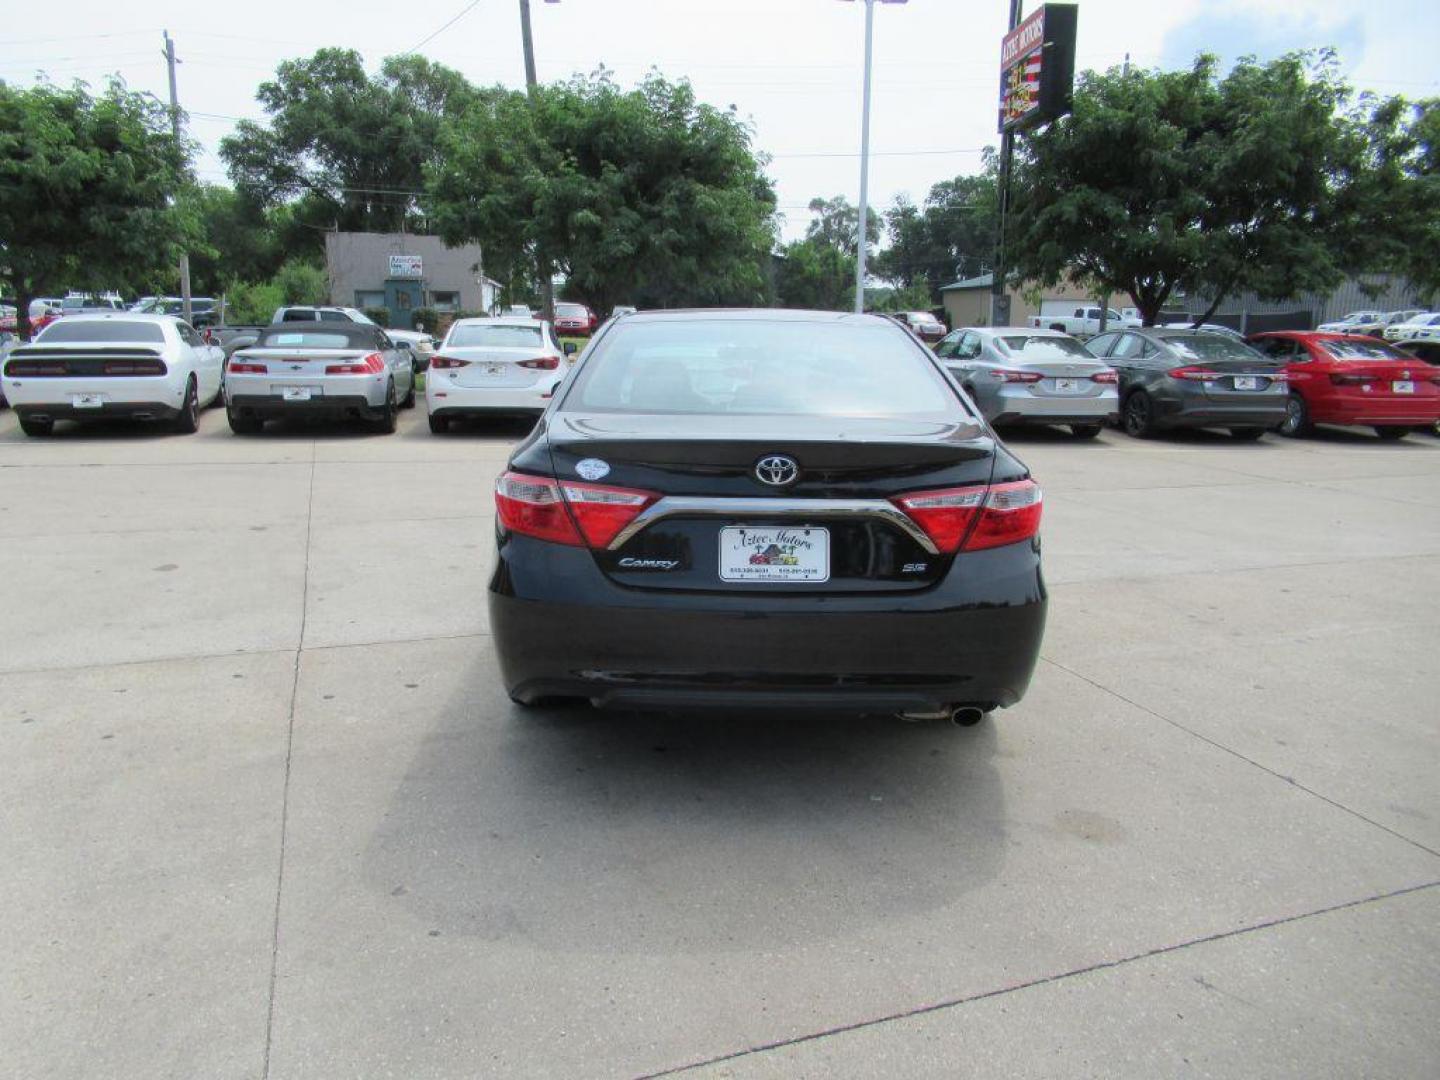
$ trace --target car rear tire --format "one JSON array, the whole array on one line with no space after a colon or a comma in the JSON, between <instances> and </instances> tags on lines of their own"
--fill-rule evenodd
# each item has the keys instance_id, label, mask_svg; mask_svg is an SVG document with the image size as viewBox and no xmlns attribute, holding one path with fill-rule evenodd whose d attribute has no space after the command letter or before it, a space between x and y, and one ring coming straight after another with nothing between
<instances>
[{"instance_id":1,"label":"car rear tire","mask_svg":"<svg viewBox=\"0 0 1440 1080\"><path fill-rule=\"evenodd\" d=\"M1231 437L1237 441L1257 441L1265 435L1267 429L1255 427L1240 427L1229 429Z\"/></svg>"},{"instance_id":2,"label":"car rear tire","mask_svg":"<svg viewBox=\"0 0 1440 1080\"><path fill-rule=\"evenodd\" d=\"M1101 432L1103 425L1097 424L1074 424L1069 425L1072 435L1078 439L1092 439L1097 437Z\"/></svg>"},{"instance_id":3,"label":"car rear tire","mask_svg":"<svg viewBox=\"0 0 1440 1080\"><path fill-rule=\"evenodd\" d=\"M387 384L387 391L385 403L381 412L377 418L372 421L372 427L376 432L386 434L394 433L398 426L398 406L397 393L393 380Z\"/></svg>"},{"instance_id":4,"label":"car rear tire","mask_svg":"<svg viewBox=\"0 0 1440 1080\"><path fill-rule=\"evenodd\" d=\"M193 434L198 430L199 422L198 388L196 380L193 376L187 382L185 397L180 410L173 423L173 429L180 434Z\"/></svg>"},{"instance_id":5,"label":"car rear tire","mask_svg":"<svg viewBox=\"0 0 1440 1080\"><path fill-rule=\"evenodd\" d=\"M436 435L445 434L449 428L449 418L439 416L429 413L428 418L429 429L431 433Z\"/></svg>"},{"instance_id":6,"label":"car rear tire","mask_svg":"<svg viewBox=\"0 0 1440 1080\"><path fill-rule=\"evenodd\" d=\"M1278 429L1280 434L1287 437L1302 437L1313 433L1313 425L1310 419L1307 405L1300 395L1292 393L1288 399L1286 417Z\"/></svg>"},{"instance_id":7,"label":"car rear tire","mask_svg":"<svg viewBox=\"0 0 1440 1080\"><path fill-rule=\"evenodd\" d=\"M226 414L228 423L232 433L239 435L252 435L260 433L263 429L264 421L257 417L250 415L245 415L227 407Z\"/></svg>"},{"instance_id":8,"label":"car rear tire","mask_svg":"<svg viewBox=\"0 0 1440 1080\"><path fill-rule=\"evenodd\" d=\"M1402 427L1386 426L1386 427L1375 427L1376 434L1383 440L1388 441L1397 441L1407 436L1411 430L1409 427Z\"/></svg>"},{"instance_id":9,"label":"car rear tire","mask_svg":"<svg viewBox=\"0 0 1440 1080\"><path fill-rule=\"evenodd\" d=\"M1154 412L1151 400L1146 392L1137 390L1131 393L1125 400L1122 410L1121 424L1126 433L1136 438L1147 438L1154 434L1155 430Z\"/></svg>"},{"instance_id":10,"label":"car rear tire","mask_svg":"<svg viewBox=\"0 0 1440 1080\"><path fill-rule=\"evenodd\" d=\"M53 430L53 420L33 418L22 415L18 418L20 428L27 436L36 437L45 437L51 435Z\"/></svg>"}]
</instances>

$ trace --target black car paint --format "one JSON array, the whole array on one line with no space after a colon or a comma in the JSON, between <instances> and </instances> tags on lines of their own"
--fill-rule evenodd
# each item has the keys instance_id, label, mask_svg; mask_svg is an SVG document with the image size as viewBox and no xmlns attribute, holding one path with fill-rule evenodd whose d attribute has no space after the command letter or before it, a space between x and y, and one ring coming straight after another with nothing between
<instances>
[{"instance_id":1,"label":"black car paint","mask_svg":"<svg viewBox=\"0 0 1440 1080\"><path fill-rule=\"evenodd\" d=\"M832 525L832 573L827 583L722 585L717 572L716 521L681 518L651 526L614 550L594 551L509 533L497 523L496 564L488 592L490 620L505 687L513 698L528 703L563 696L586 698L599 706L767 706L848 708L871 711L935 711L953 705L1009 706L1023 696L1037 660L1047 603L1038 538L983 551L933 556L895 528L863 520ZM578 461L599 456L612 465L604 484L711 498L881 498L919 490L1026 479L1029 471L985 426L949 379L954 399L951 423L861 422L805 417L595 416L564 411L564 389L508 462L513 471L575 480ZM753 475L754 462L767 453L789 453L801 463L802 478L785 490L766 489ZM725 524L787 524L761 514L747 514ZM603 329L581 363L603 357ZM914 342L926 362L939 365L927 348ZM773 313L734 313L728 317L767 317Z\"/></svg>"}]
</instances>

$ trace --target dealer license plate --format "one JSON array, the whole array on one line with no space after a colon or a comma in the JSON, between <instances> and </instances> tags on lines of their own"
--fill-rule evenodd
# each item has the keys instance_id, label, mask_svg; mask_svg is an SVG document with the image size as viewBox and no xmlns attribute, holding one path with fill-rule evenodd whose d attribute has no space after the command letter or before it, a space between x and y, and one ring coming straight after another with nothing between
<instances>
[{"instance_id":1,"label":"dealer license plate","mask_svg":"<svg viewBox=\"0 0 1440 1080\"><path fill-rule=\"evenodd\" d=\"M1235 390L1256 390L1259 386L1259 379L1254 376L1236 376L1232 379Z\"/></svg>"},{"instance_id":2,"label":"dealer license plate","mask_svg":"<svg viewBox=\"0 0 1440 1080\"><path fill-rule=\"evenodd\" d=\"M282 392L283 400L288 401L307 401L311 399L312 395L312 388L308 387L283 387Z\"/></svg>"},{"instance_id":3,"label":"dealer license plate","mask_svg":"<svg viewBox=\"0 0 1440 1080\"><path fill-rule=\"evenodd\" d=\"M1080 388L1078 379L1070 378L1057 378L1055 381L1055 388L1058 393L1078 393Z\"/></svg>"},{"instance_id":4,"label":"dealer license plate","mask_svg":"<svg viewBox=\"0 0 1440 1080\"><path fill-rule=\"evenodd\" d=\"M1414 393L1414 382L1407 380L1405 381L1393 381L1392 386L1393 392L1398 393Z\"/></svg>"},{"instance_id":5,"label":"dealer license plate","mask_svg":"<svg viewBox=\"0 0 1440 1080\"><path fill-rule=\"evenodd\" d=\"M829 578L829 533L827 529L814 527L725 527L720 532L720 578L730 582L826 582Z\"/></svg>"},{"instance_id":6,"label":"dealer license plate","mask_svg":"<svg viewBox=\"0 0 1440 1080\"><path fill-rule=\"evenodd\" d=\"M72 406L75 408L102 408L104 401L104 396L100 394L74 394L72 397Z\"/></svg>"},{"instance_id":7,"label":"dealer license plate","mask_svg":"<svg viewBox=\"0 0 1440 1080\"><path fill-rule=\"evenodd\" d=\"M487 363L484 370L486 375L491 376L501 376L505 371L506 365L499 363Z\"/></svg>"}]
</instances>

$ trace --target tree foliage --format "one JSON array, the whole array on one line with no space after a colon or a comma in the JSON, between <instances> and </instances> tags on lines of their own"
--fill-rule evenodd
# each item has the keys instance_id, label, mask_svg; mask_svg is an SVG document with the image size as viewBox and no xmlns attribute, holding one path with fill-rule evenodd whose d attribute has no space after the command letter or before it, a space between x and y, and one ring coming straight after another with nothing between
<instances>
[{"instance_id":1,"label":"tree foliage","mask_svg":"<svg viewBox=\"0 0 1440 1080\"><path fill-rule=\"evenodd\" d=\"M440 126L483 95L458 72L415 55L386 58L378 75L367 74L360 54L352 50L324 47L308 58L281 62L274 79L261 84L256 96L269 115L268 126L242 120L219 148L238 193L265 207L305 198L337 228L366 231L397 230L413 212L427 162L434 161Z\"/></svg>"},{"instance_id":2,"label":"tree foliage","mask_svg":"<svg viewBox=\"0 0 1440 1080\"><path fill-rule=\"evenodd\" d=\"M565 274L570 291L601 312L619 303L656 306L762 303L767 293L766 266L773 241L774 193L750 145L750 131L733 113L698 103L688 82L672 83L652 73L634 90L622 90L604 73L536 89L532 96L502 92L472 103L464 115L442 129L439 156L429 167L428 212L446 242L478 241L485 247L487 271L502 279L533 269L541 257Z\"/></svg>"},{"instance_id":3,"label":"tree foliage","mask_svg":"<svg viewBox=\"0 0 1440 1080\"><path fill-rule=\"evenodd\" d=\"M977 275L993 262L997 213L996 154L987 151L982 173L958 177L933 185L921 207L901 195L884 215L889 244L874 260L875 274L907 290L923 279L932 291L921 307L928 307L939 299L936 289L957 278Z\"/></svg>"},{"instance_id":4,"label":"tree foliage","mask_svg":"<svg viewBox=\"0 0 1440 1080\"><path fill-rule=\"evenodd\" d=\"M1093 281L1100 290L1128 294L1148 324L1180 286L1213 299L1212 313L1227 296L1247 289L1273 300L1333 286L1345 273L1364 270L1374 249L1357 239L1364 215L1354 212L1353 189L1366 172L1360 126L1348 110L1350 96L1329 55L1294 54L1263 64L1246 59L1220 79L1214 58L1202 55L1188 72L1086 73L1076 91L1074 113L1027 139L1017 163L1014 230L1007 246L1014 276L1051 285L1063 277Z\"/></svg>"},{"instance_id":5,"label":"tree foliage","mask_svg":"<svg viewBox=\"0 0 1440 1080\"><path fill-rule=\"evenodd\" d=\"M853 306L857 256L852 252L847 252L842 244L830 243L816 235L785 245L776 261L775 288L778 304L788 308L822 310L848 310Z\"/></svg>"},{"instance_id":6,"label":"tree foliage","mask_svg":"<svg viewBox=\"0 0 1440 1080\"><path fill-rule=\"evenodd\" d=\"M31 297L70 288L91 289L134 288L156 278L175 279L168 271L185 248L198 242L199 230L194 212L171 202L187 177L188 149L173 138L168 110L152 96L129 91L114 80L97 96L80 83L66 89L45 84L23 89L0 83L0 273L18 300L18 331L29 336L28 308Z\"/></svg>"},{"instance_id":7,"label":"tree foliage","mask_svg":"<svg viewBox=\"0 0 1440 1080\"><path fill-rule=\"evenodd\" d=\"M818 197L812 199L807 206L812 216L807 228L806 239L838 249L853 258L858 258L859 212L844 196L838 195L829 199ZM867 214L867 246L872 252L880 240L881 223L876 214Z\"/></svg>"}]
</instances>

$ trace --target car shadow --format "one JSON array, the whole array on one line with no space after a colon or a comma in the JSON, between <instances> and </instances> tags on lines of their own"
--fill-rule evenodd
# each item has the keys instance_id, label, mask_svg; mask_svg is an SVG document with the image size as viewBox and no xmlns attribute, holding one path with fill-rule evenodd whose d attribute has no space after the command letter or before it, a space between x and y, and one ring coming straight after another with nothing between
<instances>
[{"instance_id":1,"label":"car shadow","mask_svg":"<svg viewBox=\"0 0 1440 1080\"><path fill-rule=\"evenodd\" d=\"M891 717L712 711L672 714L495 708L482 715L474 702L499 694L489 665L477 665L474 675L422 741L363 855L363 878L439 933L490 940L520 936L536 948L602 953L674 953L705 949L762 949L843 936L873 922L900 919L942 907L998 874L1007 844L993 719L967 729L940 722L910 724Z\"/></svg>"},{"instance_id":2,"label":"car shadow","mask_svg":"<svg viewBox=\"0 0 1440 1080\"><path fill-rule=\"evenodd\" d=\"M525 438L534 429L536 418L527 417L463 418L452 419L446 432L437 435L430 432L422 414L421 422L403 432L407 437L438 440L450 438L465 439L491 439L512 442Z\"/></svg>"}]
</instances>

